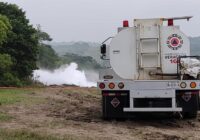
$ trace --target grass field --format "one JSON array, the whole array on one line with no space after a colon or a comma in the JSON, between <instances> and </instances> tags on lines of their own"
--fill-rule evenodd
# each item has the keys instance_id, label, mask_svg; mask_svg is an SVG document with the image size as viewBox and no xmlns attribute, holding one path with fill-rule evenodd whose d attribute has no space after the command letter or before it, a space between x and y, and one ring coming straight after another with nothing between
<instances>
[{"instance_id":1,"label":"grass field","mask_svg":"<svg viewBox=\"0 0 200 140\"><path fill-rule=\"evenodd\" d=\"M38 134L39 133L32 132L25 130L0 130L0 140L61 140L61 139L51 136L46 136Z\"/></svg>"},{"instance_id":2,"label":"grass field","mask_svg":"<svg viewBox=\"0 0 200 140\"><path fill-rule=\"evenodd\" d=\"M101 95L96 88L65 87L48 87L44 88L20 88L0 89L0 140L134 140L187 140L200 140L200 120L199 118L191 120L184 120L171 118L167 119L166 118L152 119L146 116L148 119L137 118L136 120L116 121L117 120L105 121L101 119Z\"/></svg>"},{"instance_id":3,"label":"grass field","mask_svg":"<svg viewBox=\"0 0 200 140\"><path fill-rule=\"evenodd\" d=\"M7 107L11 105L23 105L21 104L28 105L32 105L36 103L40 103L45 100L43 100L36 97L32 97L28 95L36 94L35 93L35 91L39 91L41 89L19 89L15 88L17 89L0 89L0 102L1 108ZM47 135L37 134L36 132L32 132L26 129L18 129L14 130L4 129L0 129L0 140L55 140L59 139L53 136ZM15 119L15 116L12 116L7 113L7 111L3 111L1 112L0 113L0 122L8 122L13 120L11 119Z\"/></svg>"},{"instance_id":4,"label":"grass field","mask_svg":"<svg viewBox=\"0 0 200 140\"><path fill-rule=\"evenodd\" d=\"M48 120L50 118L47 118L47 119L48 123L45 123L45 120L40 122L39 124L37 121L37 116L39 121L39 119L45 119L41 117L46 117L47 114L42 115L41 108L42 104L46 104L49 105L48 103L49 99L51 103L52 98L54 103L54 97L52 97L52 93L51 89L50 91L45 89L46 88L30 88L26 89L20 88L9 88L7 89L3 88L5 89L0 89L0 140L75 140L90 139L89 137L85 136L84 136L80 138L73 134L63 134L61 135L53 134L46 132L46 130L42 131L38 131L37 129L42 123L42 127L49 127L53 130L54 125L61 123L54 120ZM67 95L74 95L78 97L78 94L81 93L85 96L89 97L90 96L96 96L96 94L94 95L90 95L90 92L94 92L95 91L90 89L86 90L76 89L72 89L70 90L65 90L64 89L63 94ZM62 103L62 102L59 98L56 107L60 107L60 103ZM28 126L24 126L22 127L20 123L28 123ZM26 114L27 116L31 115L35 117L34 118L30 117L26 118ZM50 96L46 95L43 96L42 94L48 94L48 91ZM27 119L29 120L24 120Z\"/></svg>"},{"instance_id":5,"label":"grass field","mask_svg":"<svg viewBox=\"0 0 200 140\"><path fill-rule=\"evenodd\" d=\"M0 103L1 107L3 107L9 105L20 103L20 102L27 103L30 101L32 101L32 99L30 99L26 96L25 95L25 94L29 94L33 93L34 90L30 90L18 89L0 89ZM4 112L0 112L0 120L1 122L6 121L8 121L14 118L14 116L11 116L6 113L6 111L2 111Z\"/></svg>"}]
</instances>

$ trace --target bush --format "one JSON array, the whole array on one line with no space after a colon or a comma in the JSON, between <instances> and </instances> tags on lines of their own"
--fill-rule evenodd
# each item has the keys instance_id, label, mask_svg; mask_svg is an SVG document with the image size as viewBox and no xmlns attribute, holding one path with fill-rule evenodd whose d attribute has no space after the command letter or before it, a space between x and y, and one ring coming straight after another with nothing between
<instances>
[{"instance_id":1,"label":"bush","mask_svg":"<svg viewBox=\"0 0 200 140\"><path fill-rule=\"evenodd\" d=\"M4 73L0 79L0 85L5 86L22 86L22 82L15 76L10 73Z\"/></svg>"}]
</instances>

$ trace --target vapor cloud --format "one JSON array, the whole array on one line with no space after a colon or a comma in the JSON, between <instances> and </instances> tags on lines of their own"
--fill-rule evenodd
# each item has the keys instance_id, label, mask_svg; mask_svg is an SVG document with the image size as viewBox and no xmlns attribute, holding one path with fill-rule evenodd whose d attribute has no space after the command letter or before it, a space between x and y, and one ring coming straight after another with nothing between
<instances>
[{"instance_id":1,"label":"vapor cloud","mask_svg":"<svg viewBox=\"0 0 200 140\"><path fill-rule=\"evenodd\" d=\"M51 71L41 69L37 70L34 71L33 76L34 74L34 79L39 81L46 85L64 85L62 84L76 85L82 87L96 87L96 83L94 82L89 81L86 76L84 71L80 71L76 68L78 68L78 65L75 63L70 63L72 64L62 66L58 69L54 70L53 72Z\"/></svg>"}]
</instances>

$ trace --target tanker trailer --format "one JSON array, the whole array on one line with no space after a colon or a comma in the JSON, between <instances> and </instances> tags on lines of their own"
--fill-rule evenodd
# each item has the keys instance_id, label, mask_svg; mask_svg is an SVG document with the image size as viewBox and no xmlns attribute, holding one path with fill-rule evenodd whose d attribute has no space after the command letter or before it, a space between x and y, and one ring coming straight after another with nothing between
<instances>
[{"instance_id":1,"label":"tanker trailer","mask_svg":"<svg viewBox=\"0 0 200 140\"><path fill-rule=\"evenodd\" d=\"M103 42L101 48L101 59L104 68L100 70L99 75L98 87L101 91L102 97L102 110L104 119L115 118L125 118L134 114L143 112L176 113L180 114L185 117L196 117L199 109L200 69L200 56L190 56L190 42L188 37L181 31L179 26L174 25L175 20L187 19L189 22L190 16L184 17L163 18L145 19L134 19L134 27L129 27L128 21L123 21L123 27L119 28L116 36L110 37Z\"/></svg>"}]
</instances>

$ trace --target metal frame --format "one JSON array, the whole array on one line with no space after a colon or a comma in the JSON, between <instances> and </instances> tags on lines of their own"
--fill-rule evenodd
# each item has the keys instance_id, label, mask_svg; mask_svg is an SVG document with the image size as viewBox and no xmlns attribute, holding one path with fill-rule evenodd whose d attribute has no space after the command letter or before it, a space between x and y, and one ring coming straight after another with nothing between
<instances>
[{"instance_id":1,"label":"metal frame","mask_svg":"<svg viewBox=\"0 0 200 140\"><path fill-rule=\"evenodd\" d=\"M141 90L137 91L131 91L130 94L130 107L128 108L124 108L124 111L127 112L172 112L176 111L178 112L182 111L182 108L179 107L178 109L176 106L176 97L175 90L142 90L144 91ZM153 107L151 108L138 108L134 107L134 99L136 99L137 98L171 98L172 102L172 107L160 108L156 107L158 108Z\"/></svg>"},{"instance_id":2,"label":"metal frame","mask_svg":"<svg viewBox=\"0 0 200 140\"><path fill-rule=\"evenodd\" d=\"M176 106L176 90L200 90L200 80L133 80L118 80L114 79L116 80L101 81L104 83L105 83L106 87L104 90L109 91L113 91L110 89L108 88L108 84L111 82L115 83L116 86L117 87L112 90L116 90L122 91L126 90L130 91L130 107L128 108L124 108L124 112L181 112L182 110L182 108ZM160 107L142 108L134 107L134 99L138 99L136 98L163 98L163 99L167 98L171 98L172 102L172 107L165 107L167 108ZM125 86L123 89L119 89L117 86L119 82L123 82ZM197 83L197 87L193 89L189 86L191 82L195 82ZM185 82L187 85L187 87L185 88L181 88L180 85L181 82ZM101 83L100 81L98 84Z\"/></svg>"}]
</instances>

